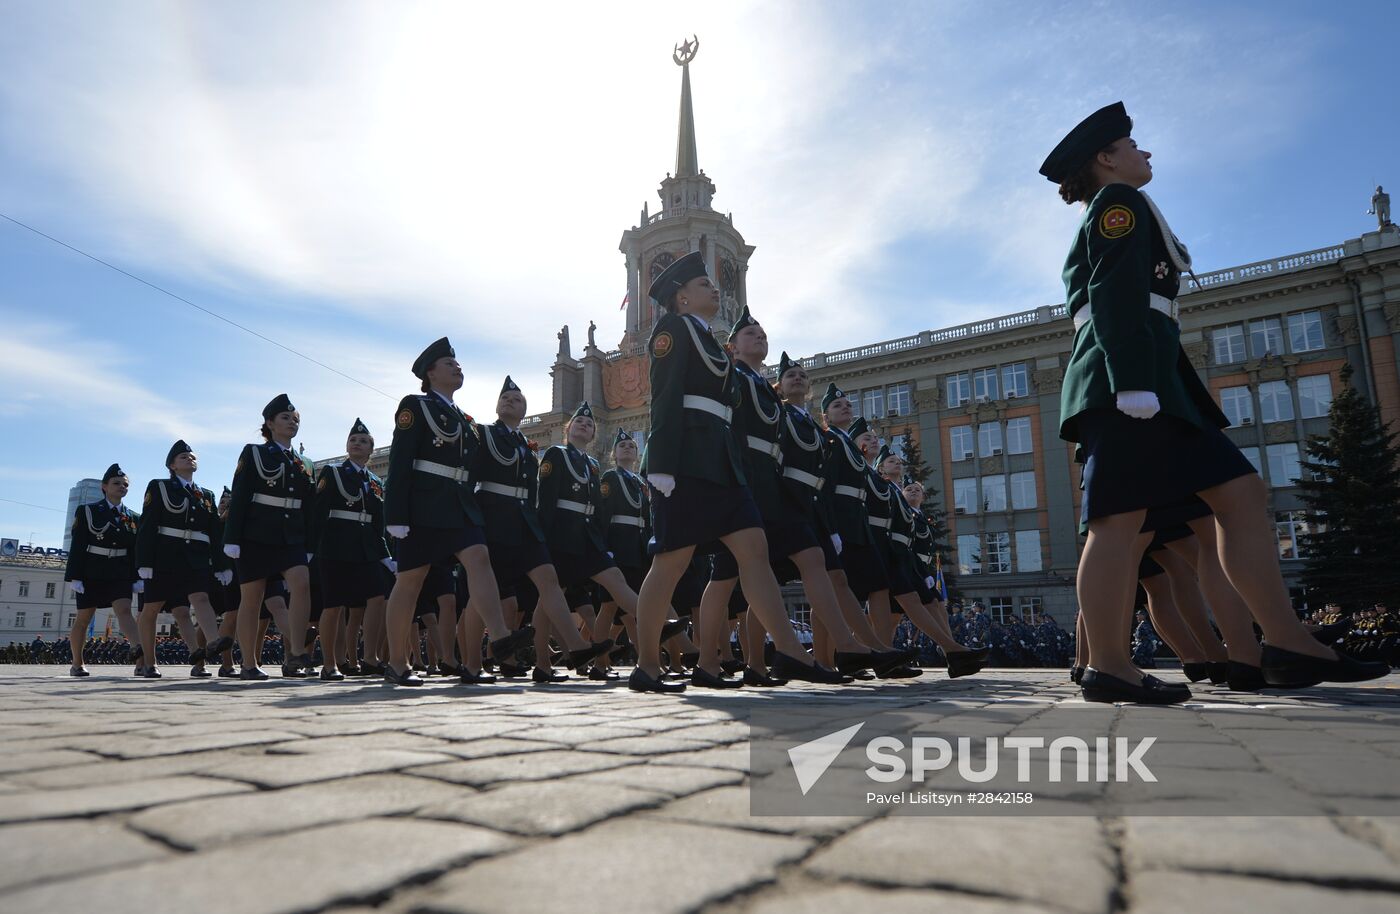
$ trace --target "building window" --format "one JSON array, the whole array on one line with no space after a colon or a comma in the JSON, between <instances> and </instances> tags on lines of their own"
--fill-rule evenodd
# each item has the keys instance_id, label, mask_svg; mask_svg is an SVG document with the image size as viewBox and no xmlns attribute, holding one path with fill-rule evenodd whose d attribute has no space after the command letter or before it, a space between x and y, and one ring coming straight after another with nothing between
<instances>
[{"instance_id":1,"label":"building window","mask_svg":"<svg viewBox=\"0 0 1400 914\"><path fill-rule=\"evenodd\" d=\"M1000 624L1004 624L1010 621L1014 614L1014 608L1012 599L1008 597L992 597L989 602L989 613L991 620Z\"/></svg>"},{"instance_id":2,"label":"building window","mask_svg":"<svg viewBox=\"0 0 1400 914\"><path fill-rule=\"evenodd\" d=\"M1320 311L1308 311L1288 315L1287 319L1291 351L1296 353L1324 349L1324 341Z\"/></svg>"},{"instance_id":3,"label":"building window","mask_svg":"<svg viewBox=\"0 0 1400 914\"><path fill-rule=\"evenodd\" d=\"M1028 396L1028 375L1026 363L1021 362L1008 365L1002 367L1002 387L1007 398Z\"/></svg>"},{"instance_id":4,"label":"building window","mask_svg":"<svg viewBox=\"0 0 1400 914\"><path fill-rule=\"evenodd\" d=\"M1266 451L1271 486L1275 488L1293 486L1301 475L1298 447L1296 441L1287 443L1267 446Z\"/></svg>"},{"instance_id":5,"label":"building window","mask_svg":"<svg viewBox=\"0 0 1400 914\"><path fill-rule=\"evenodd\" d=\"M71 630L72 627L76 619L76 614L70 613L67 619L67 623L66 627Z\"/></svg>"},{"instance_id":6,"label":"building window","mask_svg":"<svg viewBox=\"0 0 1400 914\"><path fill-rule=\"evenodd\" d=\"M898 455L907 460L907 456L910 444L910 436L902 433L892 436L887 443L891 453Z\"/></svg>"},{"instance_id":7,"label":"building window","mask_svg":"<svg viewBox=\"0 0 1400 914\"><path fill-rule=\"evenodd\" d=\"M1250 352L1254 358L1261 358L1266 355L1278 355L1283 353L1282 332L1279 320L1275 318L1253 320L1249 324Z\"/></svg>"},{"instance_id":8,"label":"building window","mask_svg":"<svg viewBox=\"0 0 1400 914\"><path fill-rule=\"evenodd\" d=\"M14 624L16 628L23 628L26 624L26 612L16 612Z\"/></svg>"},{"instance_id":9,"label":"building window","mask_svg":"<svg viewBox=\"0 0 1400 914\"><path fill-rule=\"evenodd\" d=\"M1041 540L1040 530L1022 530L1015 533L1017 572L1038 572L1042 570Z\"/></svg>"},{"instance_id":10,"label":"building window","mask_svg":"<svg viewBox=\"0 0 1400 914\"><path fill-rule=\"evenodd\" d=\"M1259 454L1259 449L1256 447L1241 448L1241 452L1251 464L1256 472L1262 475L1262 469Z\"/></svg>"},{"instance_id":11,"label":"building window","mask_svg":"<svg viewBox=\"0 0 1400 914\"><path fill-rule=\"evenodd\" d=\"M1304 511L1275 512L1275 526L1280 559L1301 559L1306 554L1301 539L1302 535L1314 532Z\"/></svg>"},{"instance_id":12,"label":"building window","mask_svg":"<svg viewBox=\"0 0 1400 914\"><path fill-rule=\"evenodd\" d=\"M984 457L992 456L1002 453L1002 436L1000 423L994 422L990 423L983 423L978 426L978 444L979 456Z\"/></svg>"},{"instance_id":13,"label":"building window","mask_svg":"<svg viewBox=\"0 0 1400 914\"><path fill-rule=\"evenodd\" d=\"M949 408L959 406L967 402L970 398L970 379L966 372L947 376L947 404Z\"/></svg>"},{"instance_id":14,"label":"building window","mask_svg":"<svg viewBox=\"0 0 1400 914\"><path fill-rule=\"evenodd\" d=\"M960 575L973 575L981 573L981 555L979 545L979 536L974 535L958 535L957 542Z\"/></svg>"},{"instance_id":15,"label":"building window","mask_svg":"<svg viewBox=\"0 0 1400 914\"><path fill-rule=\"evenodd\" d=\"M986 547L985 560L988 573L1007 573L1011 572L1010 534L1005 532L986 534Z\"/></svg>"},{"instance_id":16,"label":"building window","mask_svg":"<svg viewBox=\"0 0 1400 914\"><path fill-rule=\"evenodd\" d=\"M874 388L862 392L862 414L868 419L877 419L884 417L884 392L882 388Z\"/></svg>"},{"instance_id":17,"label":"building window","mask_svg":"<svg viewBox=\"0 0 1400 914\"><path fill-rule=\"evenodd\" d=\"M1299 377L1297 384L1301 419L1328 417L1332 400L1332 392L1329 374Z\"/></svg>"},{"instance_id":18,"label":"building window","mask_svg":"<svg viewBox=\"0 0 1400 914\"><path fill-rule=\"evenodd\" d=\"M982 478L982 502L984 510L990 512L1001 512L1006 510L1007 503L1006 486L1006 480L1004 476L987 476Z\"/></svg>"},{"instance_id":19,"label":"building window","mask_svg":"<svg viewBox=\"0 0 1400 914\"><path fill-rule=\"evenodd\" d=\"M45 585L45 599L51 599L55 597L56 583L54 582L47 582Z\"/></svg>"},{"instance_id":20,"label":"building window","mask_svg":"<svg viewBox=\"0 0 1400 914\"><path fill-rule=\"evenodd\" d=\"M977 512L977 479L970 477L953 479L954 495L954 505L955 511L970 515Z\"/></svg>"},{"instance_id":21,"label":"building window","mask_svg":"<svg viewBox=\"0 0 1400 914\"><path fill-rule=\"evenodd\" d=\"M970 426L956 426L949 429L950 443L950 452L954 461L959 461L971 458L973 454L973 434Z\"/></svg>"},{"instance_id":22,"label":"building window","mask_svg":"<svg viewBox=\"0 0 1400 914\"><path fill-rule=\"evenodd\" d=\"M27 597L29 594L29 588L30 582L22 580L19 583L19 588L18 597Z\"/></svg>"},{"instance_id":23,"label":"building window","mask_svg":"<svg viewBox=\"0 0 1400 914\"><path fill-rule=\"evenodd\" d=\"M1006 434L1007 454L1027 454L1033 451L1030 417L1021 417L1008 420L1006 424Z\"/></svg>"},{"instance_id":24,"label":"building window","mask_svg":"<svg viewBox=\"0 0 1400 914\"><path fill-rule=\"evenodd\" d=\"M860 391L851 391L846 393L852 406L852 419L862 417Z\"/></svg>"},{"instance_id":25,"label":"building window","mask_svg":"<svg viewBox=\"0 0 1400 914\"><path fill-rule=\"evenodd\" d=\"M973 392L974 398L978 401L994 400L998 398L997 369L993 368L974 371L972 375Z\"/></svg>"},{"instance_id":26,"label":"building window","mask_svg":"<svg viewBox=\"0 0 1400 914\"><path fill-rule=\"evenodd\" d=\"M1243 361L1245 357L1245 342L1243 329L1241 325L1236 324L1217 328L1211 333L1214 345L1214 360L1216 364L1228 364Z\"/></svg>"},{"instance_id":27,"label":"building window","mask_svg":"<svg viewBox=\"0 0 1400 914\"><path fill-rule=\"evenodd\" d=\"M909 383L898 383L890 386L888 390L887 407L890 413L901 416L908 415L912 412L910 388Z\"/></svg>"},{"instance_id":28,"label":"building window","mask_svg":"<svg viewBox=\"0 0 1400 914\"><path fill-rule=\"evenodd\" d=\"M1039 617L1043 611L1043 600L1040 596L1019 597L1022 618L1029 620L1034 617Z\"/></svg>"},{"instance_id":29,"label":"building window","mask_svg":"<svg viewBox=\"0 0 1400 914\"><path fill-rule=\"evenodd\" d=\"M41 628L46 629L50 628L52 624L52 613L46 612L41 615Z\"/></svg>"},{"instance_id":30,"label":"building window","mask_svg":"<svg viewBox=\"0 0 1400 914\"><path fill-rule=\"evenodd\" d=\"M1036 479L1034 471L1028 471L1010 474L1011 503L1014 510L1022 510L1033 509L1037 507Z\"/></svg>"},{"instance_id":31,"label":"building window","mask_svg":"<svg viewBox=\"0 0 1400 914\"><path fill-rule=\"evenodd\" d=\"M1245 424L1253 424L1253 402L1248 387L1229 387L1221 390L1221 408L1228 419L1231 427L1239 427Z\"/></svg>"},{"instance_id":32,"label":"building window","mask_svg":"<svg viewBox=\"0 0 1400 914\"><path fill-rule=\"evenodd\" d=\"M1262 423L1268 423L1294 420L1294 413L1291 394L1286 381L1272 381L1259 384L1260 416Z\"/></svg>"}]
</instances>

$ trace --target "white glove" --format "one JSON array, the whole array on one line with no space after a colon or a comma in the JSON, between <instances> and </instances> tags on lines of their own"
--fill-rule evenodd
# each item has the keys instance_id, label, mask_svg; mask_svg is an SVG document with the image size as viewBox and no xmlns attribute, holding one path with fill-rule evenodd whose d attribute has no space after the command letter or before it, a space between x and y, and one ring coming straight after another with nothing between
<instances>
[{"instance_id":1,"label":"white glove","mask_svg":"<svg viewBox=\"0 0 1400 914\"><path fill-rule=\"evenodd\" d=\"M306 559L309 564L314 558L314 553L306 553Z\"/></svg>"},{"instance_id":2,"label":"white glove","mask_svg":"<svg viewBox=\"0 0 1400 914\"><path fill-rule=\"evenodd\" d=\"M934 589L935 585L935 580L933 576L927 576L925 581L926 587L930 589Z\"/></svg>"},{"instance_id":3,"label":"white glove","mask_svg":"<svg viewBox=\"0 0 1400 914\"><path fill-rule=\"evenodd\" d=\"M140 580L139 580L133 584L133 592L140 594L144 593L145 587L145 582Z\"/></svg>"},{"instance_id":4,"label":"white glove","mask_svg":"<svg viewBox=\"0 0 1400 914\"><path fill-rule=\"evenodd\" d=\"M138 577L143 580L150 580L153 576L153 568L149 567L138 568Z\"/></svg>"},{"instance_id":5,"label":"white glove","mask_svg":"<svg viewBox=\"0 0 1400 914\"><path fill-rule=\"evenodd\" d=\"M675 477L668 474L652 474L647 477L647 482L665 497L669 497L674 491L676 484Z\"/></svg>"},{"instance_id":6,"label":"white glove","mask_svg":"<svg viewBox=\"0 0 1400 914\"><path fill-rule=\"evenodd\" d=\"M390 525L385 528L387 533L391 536L397 539L403 539L409 534L410 528L408 525Z\"/></svg>"},{"instance_id":7,"label":"white glove","mask_svg":"<svg viewBox=\"0 0 1400 914\"><path fill-rule=\"evenodd\" d=\"M841 553L843 547L841 537L837 534L832 533L831 536L832 543L838 555Z\"/></svg>"},{"instance_id":8,"label":"white glove","mask_svg":"<svg viewBox=\"0 0 1400 914\"><path fill-rule=\"evenodd\" d=\"M226 544L223 548L225 555L233 559L238 559L241 552L240 546L235 544Z\"/></svg>"},{"instance_id":9,"label":"white glove","mask_svg":"<svg viewBox=\"0 0 1400 914\"><path fill-rule=\"evenodd\" d=\"M392 573L397 574L397 563L392 557L386 557L380 560L389 571Z\"/></svg>"},{"instance_id":10,"label":"white glove","mask_svg":"<svg viewBox=\"0 0 1400 914\"><path fill-rule=\"evenodd\" d=\"M1116 405L1118 410L1133 418L1140 419L1149 419L1160 411L1160 405L1157 395L1151 391L1119 391L1116 396Z\"/></svg>"},{"instance_id":11,"label":"white glove","mask_svg":"<svg viewBox=\"0 0 1400 914\"><path fill-rule=\"evenodd\" d=\"M230 570L223 570L214 573L214 576L221 586L227 586L232 582L233 572Z\"/></svg>"},{"instance_id":12,"label":"white glove","mask_svg":"<svg viewBox=\"0 0 1400 914\"><path fill-rule=\"evenodd\" d=\"M84 587L82 581L78 580L69 581L69 586L71 591L76 594L84 594Z\"/></svg>"}]
</instances>

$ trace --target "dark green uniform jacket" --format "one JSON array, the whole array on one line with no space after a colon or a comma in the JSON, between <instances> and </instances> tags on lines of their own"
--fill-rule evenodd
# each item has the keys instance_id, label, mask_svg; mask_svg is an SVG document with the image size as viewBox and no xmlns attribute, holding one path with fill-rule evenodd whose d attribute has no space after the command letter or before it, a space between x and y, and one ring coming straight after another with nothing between
<instances>
[{"instance_id":1,"label":"dark green uniform jacket","mask_svg":"<svg viewBox=\"0 0 1400 914\"><path fill-rule=\"evenodd\" d=\"M736 362L735 372L740 392L740 402L734 413L732 428L737 444L741 450L744 474L752 496L766 525L773 526L791 522L800 517L801 503L791 496L781 480L782 458L779 434L784 405L780 397L764 379L742 363Z\"/></svg>"},{"instance_id":2,"label":"dark green uniform jacket","mask_svg":"<svg viewBox=\"0 0 1400 914\"><path fill-rule=\"evenodd\" d=\"M824 482L820 495L827 503L830 514L835 520L835 532L840 536L843 544L860 545L871 543L868 523L866 479L867 465L855 445L843 431L833 428L825 431L825 461L823 473Z\"/></svg>"},{"instance_id":3,"label":"dark green uniform jacket","mask_svg":"<svg viewBox=\"0 0 1400 914\"><path fill-rule=\"evenodd\" d=\"M1162 411L1202 428L1229 425L1180 346L1180 325L1168 315L1149 307L1151 293L1175 301L1181 280L1158 223L1142 193L1124 184L1110 184L1101 189L1089 204L1062 273L1067 288L1067 309L1071 317L1082 308L1089 308L1092 318L1076 332L1061 392L1061 439L1080 441L1076 418L1089 409L1115 409L1117 392L1138 390L1156 392Z\"/></svg>"},{"instance_id":4,"label":"dark green uniform jacket","mask_svg":"<svg viewBox=\"0 0 1400 914\"><path fill-rule=\"evenodd\" d=\"M114 507L105 499L78 507L73 520L71 543L64 581L105 581L136 582L135 544L139 515L129 511L123 506Z\"/></svg>"},{"instance_id":5,"label":"dark green uniform jacket","mask_svg":"<svg viewBox=\"0 0 1400 914\"><path fill-rule=\"evenodd\" d=\"M810 523L819 531L829 534L837 532L837 525L830 499L822 497L827 482L824 477L826 456L824 432L805 411L784 403L783 417L779 427L779 442L782 454L782 483L790 500L796 505L801 517Z\"/></svg>"},{"instance_id":6,"label":"dark green uniform jacket","mask_svg":"<svg viewBox=\"0 0 1400 914\"><path fill-rule=\"evenodd\" d=\"M470 525L483 526L483 515L473 492L469 475L479 443L473 421L453 404L433 392L404 397L397 408L385 497L385 525L390 526L422 526L457 530Z\"/></svg>"},{"instance_id":7,"label":"dark green uniform jacket","mask_svg":"<svg viewBox=\"0 0 1400 914\"><path fill-rule=\"evenodd\" d=\"M144 496L144 508L137 527L135 558L137 567L226 570L231 565L223 553L220 527L214 493L197 485L190 489L177 479L157 479L149 483ZM172 535L178 531L186 535Z\"/></svg>"},{"instance_id":8,"label":"dark green uniform jacket","mask_svg":"<svg viewBox=\"0 0 1400 914\"><path fill-rule=\"evenodd\" d=\"M934 574L934 546L932 538L932 529L927 517L922 510L910 508L913 512L912 523L914 542L913 547L916 569L921 578L926 578Z\"/></svg>"},{"instance_id":9,"label":"dark green uniform jacket","mask_svg":"<svg viewBox=\"0 0 1400 914\"><path fill-rule=\"evenodd\" d=\"M546 450L538 472L538 517L546 533L546 541L551 554L585 555L590 544L598 551L607 551L605 539L596 516L602 505L601 474L595 460L570 444L552 445Z\"/></svg>"},{"instance_id":10,"label":"dark green uniform jacket","mask_svg":"<svg viewBox=\"0 0 1400 914\"><path fill-rule=\"evenodd\" d=\"M384 530L384 483L368 469L362 470L347 460L342 464L325 466L320 470L312 515L313 531L311 551L319 558L352 563L373 563L389 556Z\"/></svg>"},{"instance_id":11,"label":"dark green uniform jacket","mask_svg":"<svg viewBox=\"0 0 1400 914\"><path fill-rule=\"evenodd\" d=\"M891 512L891 526L889 530L891 537L891 549L897 560L909 562L917 570L917 562L914 556L913 547L915 533L912 509L905 500L898 486L885 481L887 501ZM925 575L919 574L920 579Z\"/></svg>"},{"instance_id":12,"label":"dark green uniform jacket","mask_svg":"<svg viewBox=\"0 0 1400 914\"><path fill-rule=\"evenodd\" d=\"M480 436L473 476L484 520L487 542L508 546L545 542L545 534L535 508L537 493L539 461L522 434L509 429L502 421L478 427Z\"/></svg>"},{"instance_id":13,"label":"dark green uniform jacket","mask_svg":"<svg viewBox=\"0 0 1400 914\"><path fill-rule=\"evenodd\" d=\"M869 528L875 541L887 541L897 521L895 517L897 509L892 500L892 486L867 465L865 469L865 483L867 495L865 505L869 521Z\"/></svg>"},{"instance_id":14,"label":"dark green uniform jacket","mask_svg":"<svg viewBox=\"0 0 1400 914\"><path fill-rule=\"evenodd\" d=\"M224 542L238 545L249 542L271 545L304 545L310 542L311 501L314 496L314 481L309 464L293 450L283 448L275 442L246 445L239 459L232 484L229 510L224 532Z\"/></svg>"},{"instance_id":15,"label":"dark green uniform jacket","mask_svg":"<svg viewBox=\"0 0 1400 914\"><path fill-rule=\"evenodd\" d=\"M745 485L740 454L728 422L714 411L738 405L739 393L731 359L698 319L667 312L658 321L650 341L651 430L642 462L642 475L659 474L700 478L725 486Z\"/></svg>"},{"instance_id":16,"label":"dark green uniform jacket","mask_svg":"<svg viewBox=\"0 0 1400 914\"><path fill-rule=\"evenodd\" d=\"M647 543L651 535L649 493L648 488L638 476L620 467L614 467L604 473L601 480L602 507L597 518L605 537L607 549L620 567L645 568L651 564L647 552Z\"/></svg>"}]
</instances>

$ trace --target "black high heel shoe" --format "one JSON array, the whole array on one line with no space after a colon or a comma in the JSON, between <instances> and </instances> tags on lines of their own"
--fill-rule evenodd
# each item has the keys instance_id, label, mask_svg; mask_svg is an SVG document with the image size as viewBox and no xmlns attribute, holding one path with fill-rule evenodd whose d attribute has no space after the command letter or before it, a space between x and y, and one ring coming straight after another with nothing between
<instances>
[{"instance_id":1,"label":"black high heel shoe","mask_svg":"<svg viewBox=\"0 0 1400 914\"><path fill-rule=\"evenodd\" d=\"M1207 662L1183 662L1182 666L1183 672L1190 682L1199 682L1209 677L1209 666Z\"/></svg>"},{"instance_id":2,"label":"black high heel shoe","mask_svg":"<svg viewBox=\"0 0 1400 914\"><path fill-rule=\"evenodd\" d=\"M1191 698L1190 689L1182 685L1166 683L1149 675L1144 675L1140 684L1135 684L1087 667L1081 678L1082 697L1087 701L1098 702L1125 702L1142 704L1165 705L1181 703Z\"/></svg>"},{"instance_id":3,"label":"black high heel shoe","mask_svg":"<svg viewBox=\"0 0 1400 914\"><path fill-rule=\"evenodd\" d=\"M1237 661L1231 660L1226 663L1227 669L1226 684L1231 691L1250 692L1255 692L1267 687L1260 667Z\"/></svg>"},{"instance_id":4,"label":"black high heel shoe","mask_svg":"<svg viewBox=\"0 0 1400 914\"><path fill-rule=\"evenodd\" d=\"M1230 664L1227 662L1207 662L1208 675L1210 680L1213 685L1221 685L1227 683L1229 678L1229 670Z\"/></svg>"},{"instance_id":5,"label":"black high heel shoe","mask_svg":"<svg viewBox=\"0 0 1400 914\"><path fill-rule=\"evenodd\" d=\"M1301 688L1325 682L1345 683L1366 681L1386 676L1390 671L1389 664L1382 661L1361 661L1334 649L1336 659L1315 657L1264 644L1261 659L1261 668L1264 681L1270 686L1278 688Z\"/></svg>"},{"instance_id":6,"label":"black high heel shoe","mask_svg":"<svg viewBox=\"0 0 1400 914\"><path fill-rule=\"evenodd\" d=\"M696 666L690 674L690 684L694 687L720 690L741 688L744 684L742 680L723 678Z\"/></svg>"}]
</instances>

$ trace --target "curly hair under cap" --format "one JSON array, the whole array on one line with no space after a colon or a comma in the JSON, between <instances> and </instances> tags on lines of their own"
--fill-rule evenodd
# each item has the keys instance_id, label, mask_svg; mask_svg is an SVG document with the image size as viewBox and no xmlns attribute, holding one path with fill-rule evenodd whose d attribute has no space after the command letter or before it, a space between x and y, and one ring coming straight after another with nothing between
<instances>
[{"instance_id":1,"label":"curly hair under cap","mask_svg":"<svg viewBox=\"0 0 1400 914\"><path fill-rule=\"evenodd\" d=\"M1100 188L1099 182L1094 167L1099 153L1111 154L1117 151L1117 140L1104 147L1092 156L1076 171L1058 186L1058 192L1066 204L1087 203Z\"/></svg>"}]
</instances>

